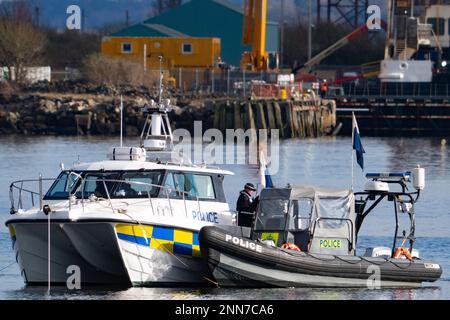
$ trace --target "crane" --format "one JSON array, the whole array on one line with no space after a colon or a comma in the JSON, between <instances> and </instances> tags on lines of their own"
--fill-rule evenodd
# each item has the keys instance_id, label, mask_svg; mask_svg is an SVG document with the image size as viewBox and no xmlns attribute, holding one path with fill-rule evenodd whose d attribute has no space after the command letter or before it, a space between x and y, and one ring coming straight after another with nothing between
<instances>
[{"instance_id":1,"label":"crane","mask_svg":"<svg viewBox=\"0 0 450 320\"><path fill-rule=\"evenodd\" d=\"M244 0L243 31L242 41L244 45L252 45L252 52L244 52L241 59L241 69L247 69L250 67L251 71L264 71L268 69L268 54L265 50L266 22L267 0Z\"/></svg>"},{"instance_id":2,"label":"crane","mask_svg":"<svg viewBox=\"0 0 450 320\"><path fill-rule=\"evenodd\" d=\"M303 69L309 70L313 67L319 63L324 59L336 51L344 46L363 33L368 30L367 24L364 24L351 32L347 35L337 41L330 46L314 56L302 65L292 69L292 73L296 74L299 71ZM381 27L385 30L388 28L386 22L380 19Z\"/></svg>"}]
</instances>

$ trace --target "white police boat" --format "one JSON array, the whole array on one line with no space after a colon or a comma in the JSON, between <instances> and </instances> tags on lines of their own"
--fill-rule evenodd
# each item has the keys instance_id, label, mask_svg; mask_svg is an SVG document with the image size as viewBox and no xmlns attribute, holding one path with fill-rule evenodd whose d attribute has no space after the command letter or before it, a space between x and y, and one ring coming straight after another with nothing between
<instances>
[{"instance_id":1,"label":"white police boat","mask_svg":"<svg viewBox=\"0 0 450 320\"><path fill-rule=\"evenodd\" d=\"M235 218L225 198L223 183L224 177L234 174L228 171L167 160L173 140L168 114L171 100L160 98L158 103L154 102L144 110L148 116L142 131L140 147L123 147L111 148L107 160L89 163L77 164L69 169L63 168L57 179L45 179L15 181L10 185L11 216L6 222L24 281L29 285L65 285L69 278L73 281L78 275L81 285L106 285L193 286L207 284L211 274L206 265L202 263L197 233L205 225L231 225ZM45 184L51 185L46 191Z\"/></svg>"}]
</instances>

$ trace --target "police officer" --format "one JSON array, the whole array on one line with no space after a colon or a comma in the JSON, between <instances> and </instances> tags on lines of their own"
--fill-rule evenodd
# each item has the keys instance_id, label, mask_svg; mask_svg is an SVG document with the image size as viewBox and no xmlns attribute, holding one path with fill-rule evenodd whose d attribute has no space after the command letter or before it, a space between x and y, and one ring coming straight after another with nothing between
<instances>
[{"instance_id":1,"label":"police officer","mask_svg":"<svg viewBox=\"0 0 450 320\"><path fill-rule=\"evenodd\" d=\"M253 195L256 190L255 186L251 183L246 183L243 190L240 193L236 206L236 210L238 213L238 225L241 226L250 227L252 226L254 214L260 198L253 199L252 195Z\"/></svg>"}]
</instances>

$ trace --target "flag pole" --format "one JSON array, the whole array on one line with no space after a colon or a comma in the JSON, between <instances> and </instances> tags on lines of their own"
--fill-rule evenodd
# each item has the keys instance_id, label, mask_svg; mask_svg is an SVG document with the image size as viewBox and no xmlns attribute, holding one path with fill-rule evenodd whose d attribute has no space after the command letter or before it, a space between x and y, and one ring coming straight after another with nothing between
<instances>
[{"instance_id":1,"label":"flag pole","mask_svg":"<svg viewBox=\"0 0 450 320\"><path fill-rule=\"evenodd\" d=\"M354 124L355 119L354 112L352 112L352 138L351 143L352 147L351 150L351 189L353 192L354 178L354 142L354 138L355 122Z\"/></svg>"}]
</instances>

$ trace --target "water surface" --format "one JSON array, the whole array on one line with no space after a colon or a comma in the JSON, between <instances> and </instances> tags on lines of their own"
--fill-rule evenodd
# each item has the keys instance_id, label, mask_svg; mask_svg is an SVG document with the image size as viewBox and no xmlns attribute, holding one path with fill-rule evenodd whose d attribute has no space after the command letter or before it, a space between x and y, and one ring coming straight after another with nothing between
<instances>
[{"instance_id":1,"label":"water surface","mask_svg":"<svg viewBox=\"0 0 450 320\"><path fill-rule=\"evenodd\" d=\"M440 145L440 139L418 138L411 139L399 138L366 138L362 140L365 150L365 172L409 171L418 164L426 168L426 188L416 206L417 238L416 246L420 251L422 257L440 263L444 271L441 280L418 289L384 289L380 290L358 289L320 289L298 288L274 289L232 289L216 288L194 289L161 288L84 288L79 291L69 291L63 288L53 288L50 298L59 299L247 299L253 300L266 299L421 299L450 299L450 147ZM45 287L25 287L14 258L8 231L4 224L9 215L9 185L12 180L37 179L40 172L45 177L56 177L59 171L59 163L64 161L66 168L78 161L85 162L105 159L109 148L118 144L117 138L105 137L44 137L2 136L0 140L0 299L48 299ZM272 177L276 186L283 186L287 183L310 185L332 188L348 188L351 184L351 141L348 137L284 141L280 147L280 171ZM387 203L368 217L360 233L359 251L369 246L390 246L394 229L394 217L391 203ZM236 172L225 180L225 190L228 200L233 208L239 191L246 182L258 183L257 167L242 165L224 165L220 167ZM360 167L354 166L354 190L361 190L366 180ZM136 145L135 139L125 139L125 145Z\"/></svg>"}]
</instances>

